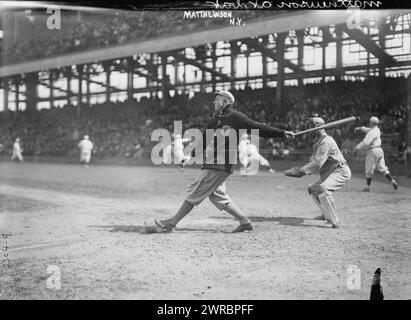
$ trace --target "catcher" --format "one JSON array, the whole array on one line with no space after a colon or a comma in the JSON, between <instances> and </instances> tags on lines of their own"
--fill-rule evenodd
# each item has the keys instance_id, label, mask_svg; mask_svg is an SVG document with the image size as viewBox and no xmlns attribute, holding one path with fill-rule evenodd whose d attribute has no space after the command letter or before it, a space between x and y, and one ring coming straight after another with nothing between
<instances>
[{"instance_id":1,"label":"catcher","mask_svg":"<svg viewBox=\"0 0 411 320\"><path fill-rule=\"evenodd\" d=\"M351 179L351 171L347 163L334 139L323 130L318 130L313 132L315 142L313 147L314 151L309 162L299 169L295 167L285 171L285 175L295 177L300 177L314 173L319 172L320 176L320 180L308 186L308 192L320 209L322 214L314 219L325 220L331 223L333 227L339 227L339 220L336 211L334 200L332 196L333 192L343 187L347 181ZM309 118L310 126L317 127L325 124L324 120L319 117Z\"/></svg>"}]
</instances>

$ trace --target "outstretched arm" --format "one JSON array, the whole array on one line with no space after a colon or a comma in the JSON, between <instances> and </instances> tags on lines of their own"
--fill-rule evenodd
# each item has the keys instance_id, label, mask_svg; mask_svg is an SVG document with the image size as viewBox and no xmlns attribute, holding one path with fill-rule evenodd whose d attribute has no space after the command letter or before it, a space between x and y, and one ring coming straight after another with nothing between
<instances>
[{"instance_id":1,"label":"outstretched arm","mask_svg":"<svg viewBox=\"0 0 411 320\"><path fill-rule=\"evenodd\" d=\"M239 112L235 113L235 120L238 129L247 129L245 130L258 129L259 131L259 136L266 138L276 138L278 137L288 139L292 139L294 135L291 131L287 131L274 127L260 123L251 119L244 114Z\"/></svg>"},{"instance_id":2,"label":"outstretched arm","mask_svg":"<svg viewBox=\"0 0 411 320\"><path fill-rule=\"evenodd\" d=\"M375 137L372 133L368 134L367 134L363 140L358 144L355 146L354 150L357 151L365 147L368 147L374 141Z\"/></svg>"},{"instance_id":3,"label":"outstretched arm","mask_svg":"<svg viewBox=\"0 0 411 320\"><path fill-rule=\"evenodd\" d=\"M354 128L354 130L355 132L360 131L364 133L368 133L366 132L370 131L370 128L363 126L362 127L358 127Z\"/></svg>"}]
</instances>

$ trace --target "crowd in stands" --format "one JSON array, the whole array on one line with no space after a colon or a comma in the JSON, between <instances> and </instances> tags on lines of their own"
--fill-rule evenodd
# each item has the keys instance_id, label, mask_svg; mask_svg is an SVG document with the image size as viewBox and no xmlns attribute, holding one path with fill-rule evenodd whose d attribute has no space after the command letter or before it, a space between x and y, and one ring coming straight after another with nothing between
<instances>
[{"instance_id":1,"label":"crowd in stands","mask_svg":"<svg viewBox=\"0 0 411 320\"><path fill-rule=\"evenodd\" d=\"M45 39L33 35L13 44L4 43L1 47L4 52L0 52L2 63L7 64L21 62L84 50L102 48L108 46L128 43L133 41L182 33L229 24L229 19L223 18L183 19L184 11L118 11L111 14L84 14L77 24L67 32L62 35L58 34ZM274 15L275 11L248 10L248 11L232 11L233 18L242 18L244 22Z\"/></svg>"},{"instance_id":2,"label":"crowd in stands","mask_svg":"<svg viewBox=\"0 0 411 320\"><path fill-rule=\"evenodd\" d=\"M22 140L23 152L28 155L78 155L77 143L85 133L95 143L94 156L98 158L111 157L137 158L150 157L151 148L158 142L151 142L151 134L155 129L164 128L173 133L174 121L182 120L184 130L191 128L203 128L213 114L213 95L209 93L197 93L192 97L177 95L170 98L164 106L158 98L144 98L139 101L111 102L81 108L81 119L76 119L76 107L69 104L61 108L42 109L33 115L26 112L19 113L18 118L5 121L2 112L0 132L0 143L4 145L4 150L11 150L11 146L16 136ZM276 105L275 88L232 90L236 100L236 108L258 121L289 130L298 131L306 128L308 118L316 114L322 117L328 122L354 115L361 116L363 120L362 124L367 124L370 115L378 116L381 121L381 129L384 135L395 134L402 140L406 140L406 123L407 111L405 82L403 78L387 78L382 84L380 80L369 80L365 82L354 82L344 81L321 84L309 84L302 87L285 87L283 104L282 108ZM297 149L306 150L311 149L311 140L307 137L297 139L287 144L280 140L268 139L260 141L260 149L271 150L272 157L279 158L286 156ZM356 140L361 138L359 134L354 133L352 124L329 130L340 146L347 139Z\"/></svg>"}]
</instances>

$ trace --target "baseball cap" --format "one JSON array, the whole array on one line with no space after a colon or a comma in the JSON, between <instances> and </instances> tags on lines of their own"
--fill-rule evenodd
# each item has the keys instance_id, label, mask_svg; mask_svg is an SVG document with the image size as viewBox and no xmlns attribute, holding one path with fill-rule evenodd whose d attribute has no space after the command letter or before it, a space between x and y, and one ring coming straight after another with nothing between
<instances>
[{"instance_id":1,"label":"baseball cap","mask_svg":"<svg viewBox=\"0 0 411 320\"><path fill-rule=\"evenodd\" d=\"M233 104L234 104L235 100L235 99L231 92L227 90L220 90L222 91L218 91L214 93L216 95L220 95L226 98Z\"/></svg>"},{"instance_id":2,"label":"baseball cap","mask_svg":"<svg viewBox=\"0 0 411 320\"><path fill-rule=\"evenodd\" d=\"M90 136L86 135L85 134L84 139L88 140L86 139L89 139L89 137Z\"/></svg>"},{"instance_id":3,"label":"baseball cap","mask_svg":"<svg viewBox=\"0 0 411 320\"><path fill-rule=\"evenodd\" d=\"M370 123L377 124L379 123L379 119L376 117L374 116L370 118Z\"/></svg>"}]
</instances>

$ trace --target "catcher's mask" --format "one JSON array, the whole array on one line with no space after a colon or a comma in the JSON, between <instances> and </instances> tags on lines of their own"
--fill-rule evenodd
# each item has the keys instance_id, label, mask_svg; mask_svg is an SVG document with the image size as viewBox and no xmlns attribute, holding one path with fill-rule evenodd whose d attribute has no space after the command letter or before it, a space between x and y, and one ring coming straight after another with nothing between
<instances>
[{"instance_id":1,"label":"catcher's mask","mask_svg":"<svg viewBox=\"0 0 411 320\"><path fill-rule=\"evenodd\" d=\"M312 128L320 126L325 124L325 121L320 117L313 117L308 119L309 126Z\"/></svg>"},{"instance_id":2,"label":"catcher's mask","mask_svg":"<svg viewBox=\"0 0 411 320\"><path fill-rule=\"evenodd\" d=\"M313 118L309 118L307 122L308 122L308 126L309 128L313 128L318 127L325 124L325 121L320 117L311 117ZM320 130L318 131L314 131L312 134L313 137L316 138L318 134L322 131L324 132L324 130Z\"/></svg>"}]
</instances>

